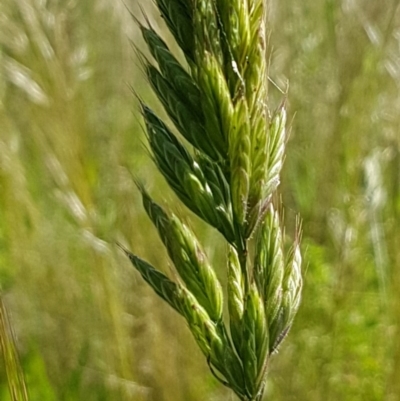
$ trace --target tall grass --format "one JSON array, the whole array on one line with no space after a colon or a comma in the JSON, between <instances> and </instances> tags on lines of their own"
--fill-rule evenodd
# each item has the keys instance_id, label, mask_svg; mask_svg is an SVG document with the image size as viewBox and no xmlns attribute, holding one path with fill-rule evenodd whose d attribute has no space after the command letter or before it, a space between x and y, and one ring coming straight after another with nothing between
<instances>
[{"instance_id":1,"label":"tall grass","mask_svg":"<svg viewBox=\"0 0 400 401\"><path fill-rule=\"evenodd\" d=\"M168 263L156 236L146 242L138 231L151 232L149 223L143 215L129 171L140 169L143 176L157 188L166 188L141 150L142 132L128 86L134 84L143 97L150 100L128 39L137 40L138 34L123 4L104 0L76 2L21 0L3 0L0 4L0 276L3 299L9 313L30 400L223 400L228 394L210 377L193 341L179 320L138 280L123 257L110 244L127 238L134 249L157 266ZM399 11L396 0L340 2L306 0L302 2L270 2L271 45L274 49L271 59L270 77L283 90L289 78L289 109L292 128L283 173L282 190L288 224L294 223L295 212L302 214L307 267L302 307L285 346L272 365L266 390L266 400L399 400L400 353L399 338L400 295L400 259L398 222L400 218L400 126ZM199 222L201 237L217 262L221 259L218 238ZM0 399L10 400L5 369L0 365ZM282 94L271 85L270 99L277 105ZM164 24L150 5L154 25L163 30Z\"/></svg>"}]
</instances>

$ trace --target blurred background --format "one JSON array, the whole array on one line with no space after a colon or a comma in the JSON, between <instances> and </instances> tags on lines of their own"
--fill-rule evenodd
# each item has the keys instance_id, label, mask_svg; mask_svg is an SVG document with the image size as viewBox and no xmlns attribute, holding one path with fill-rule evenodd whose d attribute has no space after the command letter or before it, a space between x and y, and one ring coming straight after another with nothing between
<instances>
[{"instance_id":1,"label":"blurred background","mask_svg":"<svg viewBox=\"0 0 400 401\"><path fill-rule=\"evenodd\" d=\"M139 33L126 7L139 16L137 0L0 0L0 240L1 330L6 357L0 360L0 400L10 401L6 365L15 388L21 388L23 370L30 401L132 401L233 401L234 397L213 378L184 321L152 292L114 245L119 240L166 273L171 265L156 234L142 210L131 173L143 178L156 200L169 203L173 210L194 219L174 198L145 150L142 124L130 85L162 115L162 111L141 71L130 41L143 48ZM272 110L280 101L289 80L290 134L280 191L284 201L288 235L292 233L294 218L298 212L303 218L304 288L302 304L291 333L271 363L265 399L277 401L400 400L400 8L398 0L286 0L269 0L271 67L270 103ZM195 218L194 226L223 280L224 276L224 244L219 235ZM141 2L157 30L170 37L152 2Z\"/></svg>"}]
</instances>

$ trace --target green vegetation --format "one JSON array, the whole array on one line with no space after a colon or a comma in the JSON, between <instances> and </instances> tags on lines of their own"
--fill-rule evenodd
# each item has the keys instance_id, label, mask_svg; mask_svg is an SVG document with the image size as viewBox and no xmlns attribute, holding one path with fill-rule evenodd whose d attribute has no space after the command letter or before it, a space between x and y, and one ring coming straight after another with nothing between
<instances>
[{"instance_id":1,"label":"green vegetation","mask_svg":"<svg viewBox=\"0 0 400 401\"><path fill-rule=\"evenodd\" d=\"M209 374L208 367L181 317L153 294L114 243L122 242L150 263L170 274L170 261L141 206L141 199L130 173L136 171L158 203L167 202L180 217L195 219L170 192L143 148L144 135L138 109L130 91L129 85L164 118L163 109L152 96L129 40L144 48L142 39L123 2L104 0L72 1L2 0L0 6L0 267L1 296L15 335L6 338L10 351L15 337L19 358L0 364L0 400L10 401L6 365L14 367L12 379L22 384L21 365L30 400L79 400L192 401L229 399L231 393ZM291 129L280 185L288 234L294 231L297 212L303 219L304 288L302 305L288 337L271 364L264 398L276 401L400 400L400 228L400 95L399 40L400 12L397 0L340 2L313 0L279 2L271 0L269 13L271 54L269 103L272 110L279 106L288 81L288 119ZM193 227L223 282L225 244L220 234L197 219ZM158 33L168 35L164 24L150 4L145 6ZM128 6L139 16L137 3L127 2ZM0 332L10 334L10 327L2 327ZM172 37L167 43L174 49Z\"/></svg>"}]
</instances>

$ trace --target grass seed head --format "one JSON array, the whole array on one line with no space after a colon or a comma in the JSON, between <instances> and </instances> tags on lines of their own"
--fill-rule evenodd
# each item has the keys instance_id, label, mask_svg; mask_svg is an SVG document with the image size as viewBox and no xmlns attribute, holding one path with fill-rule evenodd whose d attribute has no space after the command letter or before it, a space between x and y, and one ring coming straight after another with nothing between
<instances>
[{"instance_id":1,"label":"grass seed head","mask_svg":"<svg viewBox=\"0 0 400 401\"><path fill-rule=\"evenodd\" d=\"M177 217L167 213L141 188L144 207L157 229L180 276L176 284L142 260L130 255L132 262L157 293L184 316L214 375L225 385L232 389L242 401L260 401L265 385L265 374L269 356L279 345L289 330L299 306L302 283L301 274L301 257L298 239L285 259L280 216L272 203L273 195L279 184L285 149L286 108L283 103L270 119L267 104L267 68L265 23L266 5L264 0L156 0L157 6L186 58L187 66L182 66L159 35L150 27L141 26L142 34L157 65L153 65L142 56L144 69L148 79L178 133L173 132L150 108L142 104L148 139L155 163L172 189L188 208L221 233L228 243L227 298L230 331L225 326L223 315L223 291L214 270L192 230ZM250 246L254 232L255 247ZM191 145L186 146L180 135Z\"/></svg>"}]
</instances>

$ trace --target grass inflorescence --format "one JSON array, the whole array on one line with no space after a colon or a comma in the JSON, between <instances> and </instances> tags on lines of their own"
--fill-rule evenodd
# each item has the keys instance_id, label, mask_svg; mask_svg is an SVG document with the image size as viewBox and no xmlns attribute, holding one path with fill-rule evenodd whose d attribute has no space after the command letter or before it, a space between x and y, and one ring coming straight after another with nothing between
<instances>
[{"instance_id":1,"label":"grass inflorescence","mask_svg":"<svg viewBox=\"0 0 400 401\"><path fill-rule=\"evenodd\" d=\"M173 280L144 260L124 249L133 264L154 291L184 317L214 376L244 401L261 400L265 386L268 361L290 329L300 301L302 282L299 226L297 226L294 244L288 249L282 227L281 202L275 194L279 184L286 142L286 101L272 114L267 103L268 77L266 23L266 3L262 0L202 0L196 1L156 0L157 7L185 57L181 64L147 19L145 24L139 24L142 35L154 60L150 62L142 53L138 52L146 76L172 123L165 122L141 99L140 106L153 159L158 169L177 196L190 210L223 235L227 244L227 317L224 316L224 293L216 271L192 229L176 215L157 204L141 183L137 184L142 196L144 209L153 223L175 267L177 279Z\"/></svg>"}]
</instances>

